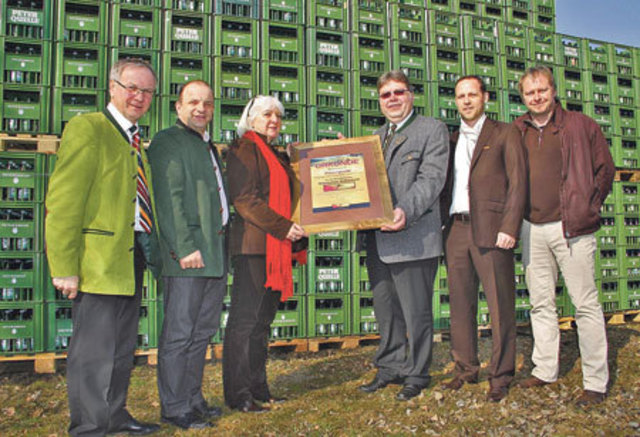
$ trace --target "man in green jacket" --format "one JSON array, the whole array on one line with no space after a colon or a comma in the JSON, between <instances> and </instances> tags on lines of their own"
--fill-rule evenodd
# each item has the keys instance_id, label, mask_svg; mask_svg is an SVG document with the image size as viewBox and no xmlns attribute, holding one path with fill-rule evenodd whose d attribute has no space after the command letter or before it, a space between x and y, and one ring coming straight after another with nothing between
<instances>
[{"instance_id":1,"label":"man in green jacket","mask_svg":"<svg viewBox=\"0 0 640 437\"><path fill-rule=\"evenodd\" d=\"M120 60L111 68L109 88L111 100L104 112L77 116L71 119L65 128L46 199L47 210L45 232L48 259L54 286L65 296L73 300L73 333L68 353L67 368L68 393L71 421L69 432L74 436L125 432L141 435L159 430L159 425L141 423L133 418L126 409L126 398L136 345L144 268L151 260L155 229L149 196L150 185L144 176L149 174L144 151L138 153L140 140L137 121L148 111L154 94L157 80L153 70L144 60Z\"/></svg>"},{"instance_id":2,"label":"man in green jacket","mask_svg":"<svg viewBox=\"0 0 640 437\"><path fill-rule=\"evenodd\" d=\"M206 129L213 117L214 101L211 88L204 81L193 81L183 85L176 107L178 118L176 125L160 132L154 137L149 149L149 157L154 180L154 199L157 210L163 271L164 319L159 344L158 369L158 384L163 420L184 429L199 429L212 426L208 419L221 415L221 408L209 406L203 397L201 389L206 350L209 340L219 328L222 302L226 292L226 278L225 227L229 217L229 212L221 175L220 161Z\"/></svg>"}]
</instances>

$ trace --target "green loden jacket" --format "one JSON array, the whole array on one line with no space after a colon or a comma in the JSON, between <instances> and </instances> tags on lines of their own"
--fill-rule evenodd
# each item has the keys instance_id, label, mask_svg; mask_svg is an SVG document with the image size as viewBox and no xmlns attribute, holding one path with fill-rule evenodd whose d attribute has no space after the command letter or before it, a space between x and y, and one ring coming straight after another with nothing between
<instances>
[{"instance_id":1,"label":"green loden jacket","mask_svg":"<svg viewBox=\"0 0 640 437\"><path fill-rule=\"evenodd\" d=\"M148 151L154 182L154 199L159 227L162 276L183 277L222 277L225 272L225 228L222 222L222 211L219 189L210 153L209 143L204 141L201 135L178 121L176 125L157 133L153 139ZM199 269L181 269L178 260L200 249L206 267Z\"/></svg>"},{"instance_id":2,"label":"green loden jacket","mask_svg":"<svg viewBox=\"0 0 640 437\"><path fill-rule=\"evenodd\" d=\"M78 115L71 119L64 130L55 168L51 177L46 198L45 240L47 256L52 277L79 276L79 290L83 292L112 295L133 295L135 291L134 264L134 230L136 190L137 158L128 140L106 112ZM146 240L145 255L153 272L158 273L152 258L157 241L154 233ZM143 157L146 175L150 175L144 150Z\"/></svg>"}]
</instances>

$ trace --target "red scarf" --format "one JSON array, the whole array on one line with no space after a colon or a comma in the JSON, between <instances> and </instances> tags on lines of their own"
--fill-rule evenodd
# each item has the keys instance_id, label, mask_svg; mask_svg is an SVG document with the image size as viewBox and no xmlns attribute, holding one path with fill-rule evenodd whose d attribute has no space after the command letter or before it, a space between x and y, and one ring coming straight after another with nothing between
<instances>
[{"instance_id":1,"label":"red scarf","mask_svg":"<svg viewBox=\"0 0 640 437\"><path fill-rule=\"evenodd\" d=\"M281 291L281 301L285 301L293 295L292 262L292 252L291 243L288 239L280 240L267 233L266 238L266 278L265 288L270 288L275 291ZM268 204L270 208L287 219L291 218L291 197L289 181L289 177L273 151L263 140L260 136L253 131L248 131L242 136L256 144L268 166L270 178L270 187Z\"/></svg>"}]
</instances>

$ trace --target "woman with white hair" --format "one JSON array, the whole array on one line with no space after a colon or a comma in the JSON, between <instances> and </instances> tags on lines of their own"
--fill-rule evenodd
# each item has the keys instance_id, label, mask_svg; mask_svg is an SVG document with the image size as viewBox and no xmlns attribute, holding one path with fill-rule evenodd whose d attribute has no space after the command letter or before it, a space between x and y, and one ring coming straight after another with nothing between
<instances>
[{"instance_id":1,"label":"woman with white hair","mask_svg":"<svg viewBox=\"0 0 640 437\"><path fill-rule=\"evenodd\" d=\"M272 396L267 382L266 365L269 331L280 301L284 301L293 294L291 263L292 259L292 243L301 240L305 235L304 229L291 220L293 184L295 177L286 154L277 150L273 145L280 132L284 108L276 98L269 96L256 96L246 105L237 128L239 138L231 144L227 158L228 192L236 213L232 221L229 243L234 272L230 312L224 336L223 371L224 396L227 406L245 412L261 412L270 409L262 404L284 401Z\"/></svg>"}]
</instances>

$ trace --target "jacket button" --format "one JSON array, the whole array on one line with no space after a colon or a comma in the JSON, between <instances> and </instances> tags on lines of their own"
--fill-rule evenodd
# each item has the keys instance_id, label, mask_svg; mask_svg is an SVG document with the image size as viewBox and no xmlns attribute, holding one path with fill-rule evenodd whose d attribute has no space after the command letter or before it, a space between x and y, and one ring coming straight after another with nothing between
<instances>
[{"instance_id":1,"label":"jacket button","mask_svg":"<svg viewBox=\"0 0 640 437\"><path fill-rule=\"evenodd\" d=\"M131 223L131 226L134 227L135 225L135 221Z\"/></svg>"},{"instance_id":2,"label":"jacket button","mask_svg":"<svg viewBox=\"0 0 640 437\"><path fill-rule=\"evenodd\" d=\"M130 153L132 157L135 153L135 152L133 149Z\"/></svg>"},{"instance_id":3,"label":"jacket button","mask_svg":"<svg viewBox=\"0 0 640 437\"><path fill-rule=\"evenodd\" d=\"M133 198L132 202L135 203L136 203L137 198Z\"/></svg>"},{"instance_id":4,"label":"jacket button","mask_svg":"<svg viewBox=\"0 0 640 437\"><path fill-rule=\"evenodd\" d=\"M134 247L133 247L129 248L130 253L132 251L134 251Z\"/></svg>"}]
</instances>

